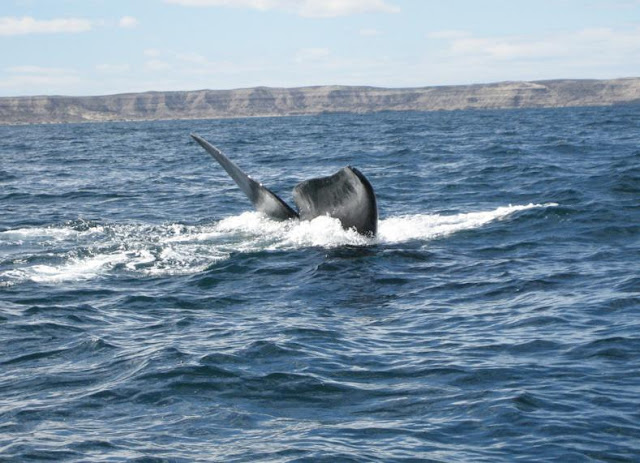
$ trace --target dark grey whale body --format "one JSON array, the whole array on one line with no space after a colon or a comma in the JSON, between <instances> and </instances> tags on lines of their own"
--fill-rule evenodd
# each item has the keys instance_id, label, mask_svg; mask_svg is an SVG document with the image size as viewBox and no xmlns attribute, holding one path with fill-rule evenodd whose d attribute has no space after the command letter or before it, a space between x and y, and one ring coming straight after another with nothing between
<instances>
[{"instance_id":1,"label":"dark grey whale body","mask_svg":"<svg viewBox=\"0 0 640 463\"><path fill-rule=\"evenodd\" d=\"M300 183L293 189L293 196L299 212L294 211L291 207L274 193L247 175L218 149L199 136L192 133L192 138L199 143L226 171L250 200L256 209L274 220L285 220L295 218L310 220L319 216L326 215L339 219L344 229L354 228L358 233L371 236L376 235L378 218L376 197L372 186L365 176L357 169L350 166L344 167L331 176L311 179Z\"/></svg>"}]
</instances>

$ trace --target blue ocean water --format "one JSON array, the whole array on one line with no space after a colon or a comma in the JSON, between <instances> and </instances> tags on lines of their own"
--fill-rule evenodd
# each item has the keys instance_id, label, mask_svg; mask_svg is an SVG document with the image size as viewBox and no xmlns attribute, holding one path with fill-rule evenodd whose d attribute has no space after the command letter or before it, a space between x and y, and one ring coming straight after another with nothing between
<instances>
[{"instance_id":1,"label":"blue ocean water","mask_svg":"<svg viewBox=\"0 0 640 463\"><path fill-rule=\"evenodd\" d=\"M640 461L640 106L597 108L318 115L306 117L0 127L0 461L341 461L367 462L380 461ZM291 190L297 182L353 164L367 175L377 192L381 218L379 235L372 240L343 229L327 216L308 222L276 223L256 213L232 181L188 135L197 132L221 148L246 171L291 203Z\"/></svg>"}]
</instances>

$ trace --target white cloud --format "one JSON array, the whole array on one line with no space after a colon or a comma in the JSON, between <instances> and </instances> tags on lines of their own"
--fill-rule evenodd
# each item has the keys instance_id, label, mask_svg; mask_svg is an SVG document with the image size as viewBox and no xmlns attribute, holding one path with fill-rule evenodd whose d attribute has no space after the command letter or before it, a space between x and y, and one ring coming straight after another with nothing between
<instances>
[{"instance_id":1,"label":"white cloud","mask_svg":"<svg viewBox=\"0 0 640 463\"><path fill-rule=\"evenodd\" d=\"M273 10L280 10L296 14L303 17L325 18L367 13L397 13L401 9L385 0L165 0L166 3L192 7L223 7L246 8L262 11Z\"/></svg>"},{"instance_id":2,"label":"white cloud","mask_svg":"<svg viewBox=\"0 0 640 463\"><path fill-rule=\"evenodd\" d=\"M197 53L193 52L189 52L185 53L180 53L175 56L181 61L198 65L209 65L210 63L207 58Z\"/></svg>"},{"instance_id":3,"label":"white cloud","mask_svg":"<svg viewBox=\"0 0 640 463\"><path fill-rule=\"evenodd\" d=\"M442 30L440 31L435 31L428 34L428 38L439 39L460 39L471 36L470 32L459 30Z\"/></svg>"},{"instance_id":4,"label":"white cloud","mask_svg":"<svg viewBox=\"0 0 640 463\"><path fill-rule=\"evenodd\" d=\"M264 72L267 65L262 60L256 59L247 62L218 61L211 60L205 56L194 52L185 52L183 53L175 53L171 56L181 62L179 65L175 66L175 70L181 74L191 76L213 76L218 77L223 74L230 75L239 75Z\"/></svg>"},{"instance_id":5,"label":"white cloud","mask_svg":"<svg viewBox=\"0 0 640 463\"><path fill-rule=\"evenodd\" d=\"M368 37L374 36L378 36L382 34L379 30L371 28L366 28L364 29L360 29L359 34L362 36L370 36Z\"/></svg>"},{"instance_id":6,"label":"white cloud","mask_svg":"<svg viewBox=\"0 0 640 463\"><path fill-rule=\"evenodd\" d=\"M471 38L462 38L453 40L450 46L450 51L454 54L483 56L495 59L504 60L528 58L539 57L553 57L562 55L564 52L563 47L558 44L551 41L537 40L539 41L514 38Z\"/></svg>"},{"instance_id":7,"label":"white cloud","mask_svg":"<svg viewBox=\"0 0 640 463\"><path fill-rule=\"evenodd\" d=\"M457 56L472 56L478 58L492 60L510 60L553 59L561 57L573 60L588 60L604 55L609 56L613 55L620 56L626 54L630 56L640 51L640 29L617 31L607 28L597 28L593 29L584 29L572 32L552 34L540 37L524 36L490 37L477 37L467 36L459 37L451 36L449 44L449 54Z\"/></svg>"},{"instance_id":8,"label":"white cloud","mask_svg":"<svg viewBox=\"0 0 640 463\"><path fill-rule=\"evenodd\" d=\"M32 65L26 65L24 66L14 66L5 69L9 75L8 78L0 79L0 88L7 89L35 88L39 87L49 88L70 89L82 82L76 70L66 68L44 67Z\"/></svg>"},{"instance_id":9,"label":"white cloud","mask_svg":"<svg viewBox=\"0 0 640 463\"><path fill-rule=\"evenodd\" d=\"M71 69L65 68L46 67L31 65L25 65L23 66L13 66L5 69L8 72L14 74L53 74L57 75L66 74L72 74L77 71Z\"/></svg>"},{"instance_id":10,"label":"white cloud","mask_svg":"<svg viewBox=\"0 0 640 463\"><path fill-rule=\"evenodd\" d=\"M305 48L298 51L295 56L295 60L297 63L301 63L316 62L324 60L331 54L328 48Z\"/></svg>"},{"instance_id":11,"label":"white cloud","mask_svg":"<svg viewBox=\"0 0 640 463\"><path fill-rule=\"evenodd\" d=\"M124 73L130 70L130 66L127 64L100 64L95 66L96 70L102 73L117 74Z\"/></svg>"},{"instance_id":12,"label":"white cloud","mask_svg":"<svg viewBox=\"0 0 640 463\"><path fill-rule=\"evenodd\" d=\"M145 68L151 71L160 71L169 69L170 67L169 63L166 62L161 60L153 59L155 60L150 60L145 63Z\"/></svg>"},{"instance_id":13,"label":"white cloud","mask_svg":"<svg viewBox=\"0 0 640 463\"><path fill-rule=\"evenodd\" d=\"M137 19L131 16L123 16L119 21L119 26L122 28L135 28L139 23Z\"/></svg>"},{"instance_id":14,"label":"white cloud","mask_svg":"<svg viewBox=\"0 0 640 463\"><path fill-rule=\"evenodd\" d=\"M594 28L534 35L492 36L477 36L467 33L431 33L428 37L441 41L436 48L430 46L425 49L425 58L408 73L418 75L422 71L430 82L447 83L463 83L514 80L536 80L560 78L608 78L640 75L640 31L639 27L616 28Z\"/></svg>"},{"instance_id":15,"label":"white cloud","mask_svg":"<svg viewBox=\"0 0 640 463\"><path fill-rule=\"evenodd\" d=\"M296 12L301 16L306 17L331 17L346 16L356 14L376 12L383 13L396 13L400 11L398 7L387 3L382 0L308 0L300 2Z\"/></svg>"},{"instance_id":16,"label":"white cloud","mask_svg":"<svg viewBox=\"0 0 640 463\"><path fill-rule=\"evenodd\" d=\"M79 18L63 18L47 20L38 20L31 17L0 17L0 36L8 36L34 34L63 33L77 33L91 30L92 24L90 20Z\"/></svg>"},{"instance_id":17,"label":"white cloud","mask_svg":"<svg viewBox=\"0 0 640 463\"><path fill-rule=\"evenodd\" d=\"M150 49L146 49L143 51L144 55L150 57L154 57L152 58L158 57L161 55L161 51L157 49L151 48Z\"/></svg>"}]
</instances>

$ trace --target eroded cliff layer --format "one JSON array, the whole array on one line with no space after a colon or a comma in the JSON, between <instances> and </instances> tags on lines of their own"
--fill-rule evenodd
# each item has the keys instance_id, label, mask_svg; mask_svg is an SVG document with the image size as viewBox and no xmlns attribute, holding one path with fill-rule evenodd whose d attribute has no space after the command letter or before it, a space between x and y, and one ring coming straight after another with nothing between
<instances>
[{"instance_id":1,"label":"eroded cliff layer","mask_svg":"<svg viewBox=\"0 0 640 463\"><path fill-rule=\"evenodd\" d=\"M526 82L506 82L487 84L390 89L386 88L347 86L321 86L294 88L275 88L261 87L231 90L211 90L138 93L83 97L61 96L0 97L0 124L52 123L135 120L193 119L299 115L327 112L354 112L359 113L389 110L414 110L423 111L446 110L586 106L601 106L621 104L640 104L640 77L609 80L561 80Z\"/></svg>"}]
</instances>

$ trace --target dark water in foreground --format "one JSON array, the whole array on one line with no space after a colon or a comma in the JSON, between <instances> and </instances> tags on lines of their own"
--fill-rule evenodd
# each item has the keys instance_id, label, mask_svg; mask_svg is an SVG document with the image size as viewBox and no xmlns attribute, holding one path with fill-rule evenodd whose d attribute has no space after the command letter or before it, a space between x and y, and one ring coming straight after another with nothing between
<instances>
[{"instance_id":1,"label":"dark water in foreground","mask_svg":"<svg viewBox=\"0 0 640 463\"><path fill-rule=\"evenodd\" d=\"M5 461L607 461L640 461L640 106L623 108L340 115L289 118L14 127L0 127L0 460ZM215 143L250 173L289 201L291 188L300 180L330 173L349 163L362 169L376 188L380 206L380 235L375 239L360 238L326 217L307 223L275 223L258 215L228 177L187 135L193 130Z\"/></svg>"}]
</instances>

